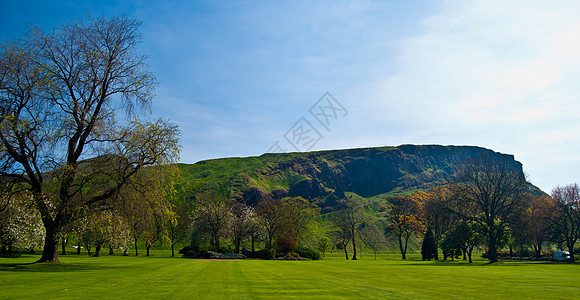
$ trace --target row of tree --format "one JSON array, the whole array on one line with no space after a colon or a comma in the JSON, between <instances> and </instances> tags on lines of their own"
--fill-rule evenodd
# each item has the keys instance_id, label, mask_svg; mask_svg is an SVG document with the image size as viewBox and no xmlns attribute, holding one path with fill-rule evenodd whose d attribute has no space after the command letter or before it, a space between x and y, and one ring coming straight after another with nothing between
<instances>
[{"instance_id":1,"label":"row of tree","mask_svg":"<svg viewBox=\"0 0 580 300\"><path fill-rule=\"evenodd\" d=\"M243 203L234 201L228 197L211 192L204 192L197 195L194 200L195 206L191 212L192 219L191 228L192 246L197 249L209 242L214 247L219 249L221 245L221 240L229 239L233 243L235 253L240 252L243 243L247 241L251 242L251 251L256 252L256 241L263 241L265 249L273 249L276 245L276 240L290 240L297 245L300 240L310 233L315 226L314 218L319 214L319 210L306 200L300 197L287 197L279 199L270 198L262 201L255 207L248 206Z\"/></svg>"},{"instance_id":2,"label":"row of tree","mask_svg":"<svg viewBox=\"0 0 580 300\"><path fill-rule=\"evenodd\" d=\"M76 212L75 217L58 234L62 254L66 254L66 250L73 242L79 254L82 247L86 248L89 255L99 256L103 247L108 246L110 255L116 249L121 249L126 255L128 248L132 245L135 251L135 255L139 255L138 244L144 241L148 256L152 246L163 244L170 244L173 251L174 246L186 238L190 230L190 217L186 207L176 206L169 201L172 196L171 185L166 182L165 178L175 178L175 167L149 168L144 172L133 177L108 205L103 205L93 210L83 207ZM3 252L11 252L13 248L33 250L44 242L45 232L41 216L34 208L34 203L31 196L24 191L17 194L12 194L11 199L0 211L0 244Z\"/></svg>"},{"instance_id":3,"label":"row of tree","mask_svg":"<svg viewBox=\"0 0 580 300\"><path fill-rule=\"evenodd\" d=\"M318 240L317 247L323 254L333 246L343 249L348 260L348 246L353 250L352 259L357 260L357 244L367 246L374 250L383 249L387 239L394 239L405 260L410 238L424 236L422 252L425 259L439 259L438 249L443 250L443 258L452 258L461 253L471 261L472 251L479 246L488 247L487 255L492 262L497 260L496 251L503 247L517 248L532 247L537 256L541 255L543 244L554 243L572 252L580 233L580 188L576 184L554 188L552 196L530 193L529 187L518 170L506 165L506 161L486 158L478 158L462 165L453 184L389 198L388 205L380 209L379 218L370 214L368 204L352 195L344 195L339 210L323 217L330 226ZM167 200L174 198L173 183L167 178L176 178L175 167L156 167L132 177L111 203L96 210L80 210L59 236L62 253L70 241L76 241L78 250L82 246L98 256L103 246L108 246L110 254L116 248L126 251L131 243L138 256L138 241L145 241L148 256L150 247L163 243L171 245L173 251L176 244L190 237L192 246L198 250L207 244L218 250L226 243L230 251L239 252L247 246L255 253L257 241L266 249L303 243L316 232L319 209L303 198L293 197L264 199L255 207L247 206L213 190L197 193L189 205L185 202L176 206ZM41 215L29 208L34 205L30 195L21 193L4 206L0 218L0 240L3 248L33 248L41 244L43 236ZM313 239L309 239L310 245L314 245Z\"/></svg>"},{"instance_id":4,"label":"row of tree","mask_svg":"<svg viewBox=\"0 0 580 300\"><path fill-rule=\"evenodd\" d=\"M472 158L461 163L456 167L456 172L449 185L433 188L426 192L420 191L407 195L401 195L390 198L387 206L381 208L386 226L385 235L394 239L405 260L410 238L424 236L422 252L425 259L439 259L438 248L442 249L444 258L453 257L462 252L471 261L472 251L479 246L487 247L486 254L491 263L497 261L497 251L503 247L516 247L521 250L528 246L532 247L539 258L544 244L551 243L556 244L561 249L568 249L573 259L574 246L580 235L580 192L577 184L557 187L552 191L551 197L532 187L525 179L520 167L512 161L500 156ZM357 204L347 197L344 201L343 208L331 218L335 230L333 235L344 249L348 260L347 245L351 242L353 253L352 260L356 259L356 237L362 239L366 245L374 249L384 242L373 230L371 219L363 213L364 204Z\"/></svg>"}]
</instances>

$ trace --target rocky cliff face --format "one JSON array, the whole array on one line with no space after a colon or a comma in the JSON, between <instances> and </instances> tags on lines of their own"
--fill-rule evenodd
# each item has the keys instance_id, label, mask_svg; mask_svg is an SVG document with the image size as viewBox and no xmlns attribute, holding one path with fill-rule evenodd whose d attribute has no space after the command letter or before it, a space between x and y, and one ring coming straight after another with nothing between
<instances>
[{"instance_id":1,"label":"rocky cliff face","mask_svg":"<svg viewBox=\"0 0 580 300\"><path fill-rule=\"evenodd\" d=\"M265 154L259 157L241 158L206 161L195 164L189 170L197 181L196 187L217 185L230 187L232 197L252 205L267 197L300 196L315 202L322 207L330 207L347 192L355 193L363 197L371 197L376 195L422 189L443 184L454 174L455 167L466 159L484 156L503 156L522 172L522 165L511 155L502 154L485 148L468 146L410 145L404 145L396 147L384 147L281 154ZM206 174L220 174L213 177Z\"/></svg>"}]
</instances>

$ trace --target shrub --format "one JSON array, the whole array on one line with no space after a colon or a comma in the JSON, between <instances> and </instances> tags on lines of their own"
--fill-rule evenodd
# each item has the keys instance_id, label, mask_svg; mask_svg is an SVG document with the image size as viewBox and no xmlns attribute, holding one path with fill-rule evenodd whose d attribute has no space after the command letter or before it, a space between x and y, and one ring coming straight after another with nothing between
<instances>
[{"instance_id":1,"label":"shrub","mask_svg":"<svg viewBox=\"0 0 580 300\"><path fill-rule=\"evenodd\" d=\"M285 253L290 252L294 250L298 247L298 244L296 238L288 236L281 236L276 238L275 242L277 247L277 252L281 253Z\"/></svg>"},{"instance_id":2,"label":"shrub","mask_svg":"<svg viewBox=\"0 0 580 300\"><path fill-rule=\"evenodd\" d=\"M301 258L298 253L294 252L290 252L285 255L285 256L277 258L279 260L287 260L291 261L304 260L304 258Z\"/></svg>"},{"instance_id":3,"label":"shrub","mask_svg":"<svg viewBox=\"0 0 580 300\"><path fill-rule=\"evenodd\" d=\"M19 252L13 251L11 252L7 251L5 252L0 252L0 258L16 258L21 257L21 253Z\"/></svg>"},{"instance_id":4,"label":"shrub","mask_svg":"<svg viewBox=\"0 0 580 300\"><path fill-rule=\"evenodd\" d=\"M202 247L201 248L200 246L199 251L211 251L221 253L230 253L235 252L230 247L226 246L222 246L218 247L211 245L207 245Z\"/></svg>"},{"instance_id":5,"label":"shrub","mask_svg":"<svg viewBox=\"0 0 580 300\"><path fill-rule=\"evenodd\" d=\"M276 254L276 253L275 249L262 249L256 253L256 257L262 259L271 260L275 258Z\"/></svg>"},{"instance_id":6,"label":"shrub","mask_svg":"<svg viewBox=\"0 0 580 300\"><path fill-rule=\"evenodd\" d=\"M298 254L300 257L313 260L319 260L320 258L320 254L319 252L304 246L300 246L293 251Z\"/></svg>"},{"instance_id":7,"label":"shrub","mask_svg":"<svg viewBox=\"0 0 580 300\"><path fill-rule=\"evenodd\" d=\"M230 253L220 253L212 251L204 251L200 253L199 254L197 258L212 259L246 259L246 256L242 254Z\"/></svg>"},{"instance_id":8,"label":"shrub","mask_svg":"<svg viewBox=\"0 0 580 300\"><path fill-rule=\"evenodd\" d=\"M193 257L199 252L197 248L198 247L190 246L186 246L179 250L178 254L182 254L184 258L185 257Z\"/></svg>"}]
</instances>

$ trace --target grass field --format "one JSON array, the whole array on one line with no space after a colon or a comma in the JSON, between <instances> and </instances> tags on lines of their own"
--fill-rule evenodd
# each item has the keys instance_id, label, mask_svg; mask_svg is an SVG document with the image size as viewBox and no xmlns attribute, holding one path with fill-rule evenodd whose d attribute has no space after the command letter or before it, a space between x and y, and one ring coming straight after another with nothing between
<instances>
[{"instance_id":1,"label":"grass field","mask_svg":"<svg viewBox=\"0 0 580 300\"><path fill-rule=\"evenodd\" d=\"M471 265L461 261L449 262L423 262L412 256L410 261L402 261L395 255L380 255L377 261L370 254L359 261L345 261L340 254L331 255L321 261L269 261L255 260L233 261L205 261L170 258L167 251L156 251L152 257L139 257L105 256L97 258L72 255L60 257L64 264L32 264L38 256L23 256L19 258L0 258L0 299L74 298L123 299L131 298L196 299L209 299L336 298L410 299L459 298L482 299L578 299L580 295L580 264L516 262L502 262L490 265L483 261L477 261Z\"/></svg>"}]
</instances>

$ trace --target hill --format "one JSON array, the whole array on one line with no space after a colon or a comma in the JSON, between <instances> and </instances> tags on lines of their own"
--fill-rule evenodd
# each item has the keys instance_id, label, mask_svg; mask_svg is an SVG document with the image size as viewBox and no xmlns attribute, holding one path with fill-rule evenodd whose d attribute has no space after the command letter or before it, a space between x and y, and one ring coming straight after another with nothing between
<instances>
[{"instance_id":1,"label":"hill","mask_svg":"<svg viewBox=\"0 0 580 300\"><path fill-rule=\"evenodd\" d=\"M521 163L515 160L513 156L474 146L404 145L394 147L383 147L292 153L265 154L257 157L213 159L191 164L179 164L183 177L183 182L177 187L190 198L201 190L212 189L222 192L239 201L252 205L267 197L281 198L287 196L301 196L316 204L325 211L331 211L337 200L343 197L343 192L352 193L365 198L388 194L404 193L420 189L425 189L443 184L454 174L455 166L466 159L484 156L503 156L523 173Z\"/></svg>"}]
</instances>

